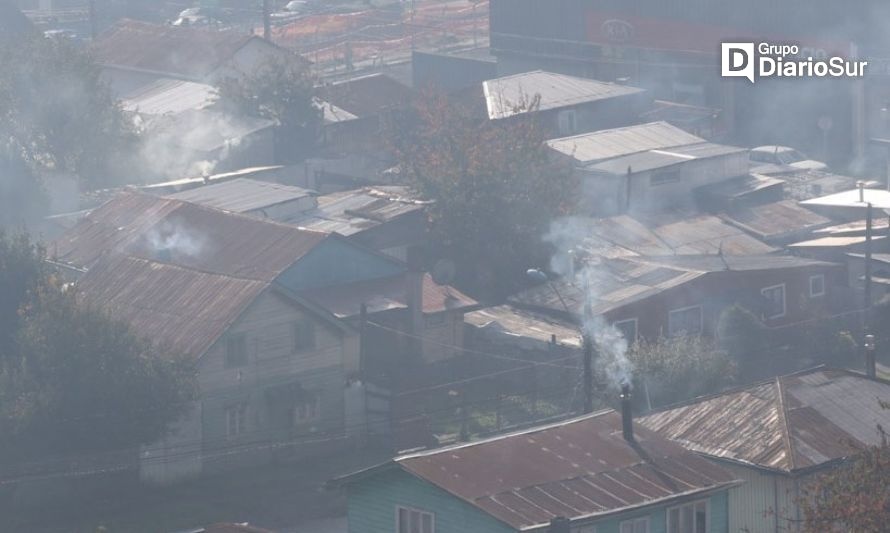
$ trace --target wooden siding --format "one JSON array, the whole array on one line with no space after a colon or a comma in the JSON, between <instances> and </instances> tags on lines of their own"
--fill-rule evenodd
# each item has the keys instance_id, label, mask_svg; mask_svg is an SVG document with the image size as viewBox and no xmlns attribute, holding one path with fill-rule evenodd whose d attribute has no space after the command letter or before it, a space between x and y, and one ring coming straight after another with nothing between
<instances>
[{"instance_id":1,"label":"wooden siding","mask_svg":"<svg viewBox=\"0 0 890 533\"><path fill-rule=\"evenodd\" d=\"M350 283L363 280L380 278L398 274L405 269L400 263L337 239L328 239L318 245L310 252L278 277L277 282L290 289L296 291Z\"/></svg>"},{"instance_id":2,"label":"wooden siding","mask_svg":"<svg viewBox=\"0 0 890 533\"><path fill-rule=\"evenodd\" d=\"M348 533L392 533L397 531L395 520L396 506L403 506L432 512L435 517L435 533L511 533L513 529L442 490L407 473L399 470L378 475L350 486L348 490Z\"/></svg>"},{"instance_id":3,"label":"wooden siding","mask_svg":"<svg viewBox=\"0 0 890 533\"><path fill-rule=\"evenodd\" d=\"M739 479L744 480L743 484L729 491L729 533L754 533L795 532L800 530L797 521L801 518L797 504L799 480L791 477L737 465L731 465L721 462L721 466L728 469Z\"/></svg>"},{"instance_id":4,"label":"wooden siding","mask_svg":"<svg viewBox=\"0 0 890 533\"><path fill-rule=\"evenodd\" d=\"M435 515L436 533L505 533L514 531L512 528L461 500L434 486L401 470L393 470L355 483L348 488L348 505L349 533L391 533L396 531L395 517L396 507L401 506L431 512ZM595 526L597 533L620 533L620 524L625 520L647 517L650 523L650 533L667 533L667 509L678 503L628 513L602 520L573 525L573 532L585 525ZM728 494L724 491L702 498L685 499L678 502L697 501L705 498L709 501L710 516L709 533L728 533Z\"/></svg>"}]
</instances>

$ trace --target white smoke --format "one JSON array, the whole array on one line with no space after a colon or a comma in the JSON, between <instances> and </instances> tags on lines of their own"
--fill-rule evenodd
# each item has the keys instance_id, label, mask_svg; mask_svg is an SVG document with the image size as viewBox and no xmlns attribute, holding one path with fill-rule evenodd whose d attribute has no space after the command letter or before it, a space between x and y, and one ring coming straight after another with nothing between
<instances>
[{"instance_id":1,"label":"white smoke","mask_svg":"<svg viewBox=\"0 0 890 533\"><path fill-rule=\"evenodd\" d=\"M583 332L592 340L595 350L594 371L605 379L609 387L617 390L623 384L631 384L634 370L633 365L627 356L629 345L622 332L599 315L595 314L596 304L601 300L598 291L608 275L602 262L605 250L598 247L596 240L590 238L589 227L589 220L575 217L567 217L551 222L550 230L544 238L556 250L550 261L551 271L580 287L583 293L583 308L570 310L581 315Z\"/></svg>"},{"instance_id":2,"label":"white smoke","mask_svg":"<svg viewBox=\"0 0 890 533\"><path fill-rule=\"evenodd\" d=\"M206 239L199 233L189 229L176 222L165 220L146 233L145 239L154 257L160 260L172 260L172 256L192 258L198 256L206 249Z\"/></svg>"}]
</instances>

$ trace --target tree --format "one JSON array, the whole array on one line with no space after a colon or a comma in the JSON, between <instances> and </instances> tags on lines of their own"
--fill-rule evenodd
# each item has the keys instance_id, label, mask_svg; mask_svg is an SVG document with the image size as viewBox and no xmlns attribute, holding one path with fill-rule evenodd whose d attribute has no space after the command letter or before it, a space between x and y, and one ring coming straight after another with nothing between
<instances>
[{"instance_id":1,"label":"tree","mask_svg":"<svg viewBox=\"0 0 890 533\"><path fill-rule=\"evenodd\" d=\"M741 305L733 305L722 312L719 318L717 326L717 336L721 347L738 366L740 376L745 381L759 379L767 375L771 375L772 359L770 352L770 334L763 322L753 313Z\"/></svg>"},{"instance_id":2,"label":"tree","mask_svg":"<svg viewBox=\"0 0 890 533\"><path fill-rule=\"evenodd\" d=\"M576 185L570 172L550 162L544 140L544 133L537 120L535 99L523 104L525 112L512 119L493 121L475 116L469 107L456 104L441 94L428 94L417 103L408 117L388 126L388 136L404 177L421 196L434 202L428 211L437 254L452 259L458 266L459 282L472 291L494 290L487 296L498 297L509 292L523 280L523 273L532 265L546 264L549 253L541 239L553 219L571 212L576 191Z\"/></svg>"},{"instance_id":3,"label":"tree","mask_svg":"<svg viewBox=\"0 0 890 533\"><path fill-rule=\"evenodd\" d=\"M219 85L220 104L237 113L272 120L277 124L275 144L276 160L281 163L293 163L301 161L313 150L321 136L322 108L315 101L313 80L305 66L295 60L275 59L260 67L256 71L245 77L223 79Z\"/></svg>"},{"instance_id":4,"label":"tree","mask_svg":"<svg viewBox=\"0 0 890 533\"><path fill-rule=\"evenodd\" d=\"M629 349L628 356L634 367L638 390L643 392L637 395L638 401L646 401L654 407L671 404L694 397L715 392L733 383L737 372L735 362L712 342L700 336L678 336L676 337L662 337L652 341L640 340Z\"/></svg>"},{"instance_id":5,"label":"tree","mask_svg":"<svg viewBox=\"0 0 890 533\"><path fill-rule=\"evenodd\" d=\"M181 416L195 396L194 370L190 361L164 351L135 335L126 324L113 319L102 311L82 306L71 286L64 283L43 264L43 250L23 236L13 240L5 236L0 241L0 281L19 303L17 326L0 362L0 457L8 461L50 454L77 454L133 447L161 438L169 424Z\"/></svg>"},{"instance_id":6,"label":"tree","mask_svg":"<svg viewBox=\"0 0 890 533\"><path fill-rule=\"evenodd\" d=\"M108 185L123 165L130 146L135 140L130 126L117 106L109 90L100 79L100 70L90 57L63 39L48 39L37 33L11 40L0 40L0 145L12 157L22 157L29 167L39 173L50 171L76 174L89 188Z\"/></svg>"},{"instance_id":7,"label":"tree","mask_svg":"<svg viewBox=\"0 0 890 533\"><path fill-rule=\"evenodd\" d=\"M803 517L803 532L808 533L842 532L863 533L885 531L890 520L890 449L886 433L879 427L882 438L880 445L867 447L862 452L830 472L820 476L808 487L799 502Z\"/></svg>"},{"instance_id":8,"label":"tree","mask_svg":"<svg viewBox=\"0 0 890 533\"><path fill-rule=\"evenodd\" d=\"M14 340L20 326L21 319L20 310L31 295L35 294L39 287L49 279L49 272L45 258L45 250L40 246L31 242L30 237L25 233L9 235L0 230L0 362L12 353L15 348Z\"/></svg>"}]
</instances>

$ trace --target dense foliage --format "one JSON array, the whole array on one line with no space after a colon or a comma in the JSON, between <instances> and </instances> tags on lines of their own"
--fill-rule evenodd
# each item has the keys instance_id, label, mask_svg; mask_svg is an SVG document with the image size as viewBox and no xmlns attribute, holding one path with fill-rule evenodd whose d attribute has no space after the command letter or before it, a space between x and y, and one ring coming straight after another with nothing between
<instances>
[{"instance_id":1,"label":"dense foliage","mask_svg":"<svg viewBox=\"0 0 890 533\"><path fill-rule=\"evenodd\" d=\"M436 254L449 258L458 265L458 282L477 292L490 290L491 294L481 293L482 297L498 297L508 293L523 281L523 273L531 266L547 264L548 252L541 239L553 219L571 212L576 189L572 176L568 171L551 163L544 142L544 133L536 119L534 98L527 105L527 111L512 119L495 121L476 115L472 107L458 104L441 95L429 94L418 102L409 116L389 126L389 137L399 163L399 169L420 195L435 202L429 210Z\"/></svg>"},{"instance_id":2,"label":"dense foliage","mask_svg":"<svg viewBox=\"0 0 890 533\"><path fill-rule=\"evenodd\" d=\"M309 72L302 63L295 60L273 60L249 75L241 78L226 78L219 83L220 103L237 113L271 120L276 123L275 156L278 163L285 164L298 162L305 158L315 147L321 136L322 110L314 98L314 84Z\"/></svg>"},{"instance_id":3,"label":"dense foliage","mask_svg":"<svg viewBox=\"0 0 890 533\"><path fill-rule=\"evenodd\" d=\"M38 456L49 453L66 455L132 447L154 440L163 435L168 424L181 416L195 392L193 367L186 359L164 353L134 334L127 325L97 310L82 305L71 285L65 284L45 263L43 250L23 235L12 237L0 234L0 291L2 295L3 335L0 339L0 456L5 461Z\"/></svg>"}]
</instances>

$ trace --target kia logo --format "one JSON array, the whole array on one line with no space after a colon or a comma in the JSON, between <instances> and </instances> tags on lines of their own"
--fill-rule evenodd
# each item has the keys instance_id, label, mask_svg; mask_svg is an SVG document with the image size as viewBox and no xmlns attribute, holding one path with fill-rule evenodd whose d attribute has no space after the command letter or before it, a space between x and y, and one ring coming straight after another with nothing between
<instances>
[{"instance_id":1,"label":"kia logo","mask_svg":"<svg viewBox=\"0 0 890 533\"><path fill-rule=\"evenodd\" d=\"M633 39L634 29L632 25L625 21L617 19L611 19L604 22L601 26L601 30L609 42L624 43L631 41Z\"/></svg>"}]
</instances>

